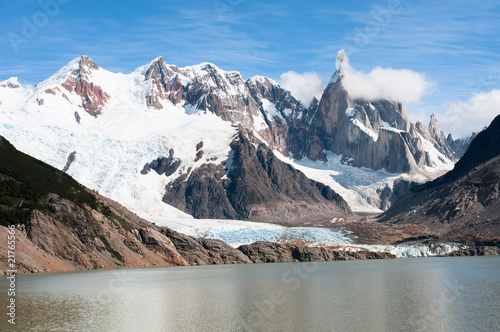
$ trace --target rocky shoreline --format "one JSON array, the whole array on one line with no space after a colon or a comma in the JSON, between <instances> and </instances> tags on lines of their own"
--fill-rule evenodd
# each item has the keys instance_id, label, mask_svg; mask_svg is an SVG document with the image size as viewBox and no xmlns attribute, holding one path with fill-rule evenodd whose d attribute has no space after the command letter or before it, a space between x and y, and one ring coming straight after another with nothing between
<instances>
[{"instance_id":1,"label":"rocky shoreline","mask_svg":"<svg viewBox=\"0 0 500 332\"><path fill-rule=\"evenodd\" d=\"M177 232L165 227L159 227L137 218L138 224L133 223L135 230L131 232L136 239L132 238L121 229L121 244L117 243L116 234L107 231L104 239L95 239L87 244L85 250L77 245L83 252L75 253L75 246L61 243L57 233L45 232L36 236L36 240L32 238L34 226L29 226L30 235L22 228L17 230L17 245L18 251L17 268L18 274L107 269L122 269L156 267L209 265L302 262L315 262L384 259L394 259L398 257L391 253L366 250L348 250L344 248L324 246L311 246L299 243L282 243L259 241L234 248L222 241L214 239L196 238ZM491 255L500 255L500 243L496 241L459 241L467 244L468 248L454 251L440 257L482 256ZM7 267L7 258L2 255L0 261L2 275L6 275ZM7 228L1 226L0 233L7 233ZM55 229L43 223L43 229ZM35 212L35 219L41 217ZM93 242L93 248L88 247ZM440 242L434 239L433 243ZM143 259L137 259L139 255Z\"/></svg>"}]
</instances>

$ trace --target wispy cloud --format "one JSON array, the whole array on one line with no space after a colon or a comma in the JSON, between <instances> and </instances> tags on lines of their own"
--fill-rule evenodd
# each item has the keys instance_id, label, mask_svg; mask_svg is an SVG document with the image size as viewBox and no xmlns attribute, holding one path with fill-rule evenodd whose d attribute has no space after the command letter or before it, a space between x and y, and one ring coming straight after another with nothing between
<instances>
[{"instance_id":1,"label":"wispy cloud","mask_svg":"<svg viewBox=\"0 0 500 332\"><path fill-rule=\"evenodd\" d=\"M494 117L500 114L500 90L496 89L489 92L485 92L475 93L468 101L451 102L444 105L444 110L436 114L440 126L443 131L452 133L454 137L461 137L469 135L474 131L479 132L492 121Z\"/></svg>"},{"instance_id":2,"label":"wispy cloud","mask_svg":"<svg viewBox=\"0 0 500 332\"><path fill-rule=\"evenodd\" d=\"M324 84L322 80L317 73L313 72L309 72L301 74L297 73L293 71L288 71L290 72L283 73L280 78L281 78L280 85L284 88L290 91L294 97L301 101L304 105L308 106L315 96L319 100L324 89Z\"/></svg>"}]
</instances>

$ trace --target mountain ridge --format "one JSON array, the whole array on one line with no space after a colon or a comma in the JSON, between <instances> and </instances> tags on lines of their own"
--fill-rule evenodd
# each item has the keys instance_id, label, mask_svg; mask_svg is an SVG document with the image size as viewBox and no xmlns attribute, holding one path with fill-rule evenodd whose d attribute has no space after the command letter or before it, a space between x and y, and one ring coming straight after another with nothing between
<instances>
[{"instance_id":1,"label":"mountain ridge","mask_svg":"<svg viewBox=\"0 0 500 332\"><path fill-rule=\"evenodd\" d=\"M349 99L339 82L331 83L320 100L314 99L307 108L273 80L260 76L243 80L238 72L224 71L209 63L181 68L168 64L160 57L128 74L114 74L101 68L85 55L72 61L48 79L39 83L32 92L6 87L0 89L0 100L11 96L8 107L0 104L0 112L7 118L0 131L24 151L68 172L86 185L121 202L137 212L156 211L163 216L183 214L168 207L158 207L166 200L185 211L197 215L189 202L206 194L204 185L188 193L185 204L171 197L168 190L178 193L180 178L187 179L203 167L213 176L219 171L222 176L213 178L220 184L230 175L224 164L231 164L234 155L231 145L240 125L280 159L280 155L300 160L307 158L318 163L327 163L330 150L339 156L342 164L395 173L372 185L347 182L340 190L358 198L349 202L353 211L376 211L387 208L409 185L398 185L396 181L416 182L434 178L452 166L448 148L437 149L447 140L437 140L421 125L411 125L401 104L384 101L363 103ZM140 172L155 162L167 162L171 157L172 169L163 175L156 172ZM213 211L212 215L198 212L205 217L221 216L215 206L204 210ZM275 197L286 184L282 181L273 190ZM296 172L290 172L291 182L301 183ZM249 206L244 214L235 214L239 218L248 218ZM328 98L339 99L338 106L328 102ZM339 171L332 169L328 179L333 179ZM262 164L255 153L253 166ZM226 216L235 215L226 204ZM299 211L288 220L305 215ZM434 126L432 131L441 137L438 127ZM14 98L13 90L19 90L19 98ZM205 142L202 149L195 148L199 142ZM283 168L279 159L273 167ZM276 210L271 218L284 214ZM313 196L324 188L315 187ZM262 181L269 177L262 172ZM362 149L353 149L358 144Z\"/></svg>"}]
</instances>

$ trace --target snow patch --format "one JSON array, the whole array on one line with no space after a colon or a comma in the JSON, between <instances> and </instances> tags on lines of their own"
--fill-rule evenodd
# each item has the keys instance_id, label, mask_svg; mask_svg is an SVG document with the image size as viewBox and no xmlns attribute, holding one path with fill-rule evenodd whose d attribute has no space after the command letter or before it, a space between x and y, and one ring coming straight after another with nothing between
<instances>
[{"instance_id":1,"label":"snow patch","mask_svg":"<svg viewBox=\"0 0 500 332\"><path fill-rule=\"evenodd\" d=\"M281 118L281 115L277 109L276 110L275 104L266 99L262 99L262 106L265 112L269 115L269 119L271 120L275 117Z\"/></svg>"},{"instance_id":2,"label":"snow patch","mask_svg":"<svg viewBox=\"0 0 500 332\"><path fill-rule=\"evenodd\" d=\"M382 121L382 125L380 126L380 130L381 129L398 133L401 133L405 131L392 127L388 122Z\"/></svg>"},{"instance_id":3,"label":"snow patch","mask_svg":"<svg viewBox=\"0 0 500 332\"><path fill-rule=\"evenodd\" d=\"M350 107L346 109L345 113L347 117L352 117L356 114L357 110L354 108L350 108Z\"/></svg>"},{"instance_id":4,"label":"snow patch","mask_svg":"<svg viewBox=\"0 0 500 332\"><path fill-rule=\"evenodd\" d=\"M270 82L272 85L279 86L279 84L277 82L270 78L263 76L257 75L248 79L249 82L254 83L258 83L265 84L266 82Z\"/></svg>"},{"instance_id":5,"label":"snow patch","mask_svg":"<svg viewBox=\"0 0 500 332\"><path fill-rule=\"evenodd\" d=\"M418 135L424 146L425 151L429 154L432 165L432 168L426 167L426 169L430 172L438 170L451 170L454 166L453 162L448 159L445 155L438 151L434 145L429 141L424 138L419 134Z\"/></svg>"},{"instance_id":6,"label":"snow patch","mask_svg":"<svg viewBox=\"0 0 500 332\"><path fill-rule=\"evenodd\" d=\"M351 119L351 122L356 126L362 131L369 136L376 142L378 139L378 134L374 132L361 123L358 119Z\"/></svg>"}]
</instances>

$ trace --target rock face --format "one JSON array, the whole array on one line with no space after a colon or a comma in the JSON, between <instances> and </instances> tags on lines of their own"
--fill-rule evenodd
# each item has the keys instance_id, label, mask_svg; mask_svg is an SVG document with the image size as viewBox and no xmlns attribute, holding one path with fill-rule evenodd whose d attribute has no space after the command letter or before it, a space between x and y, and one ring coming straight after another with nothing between
<instances>
[{"instance_id":1,"label":"rock face","mask_svg":"<svg viewBox=\"0 0 500 332\"><path fill-rule=\"evenodd\" d=\"M192 215L196 218L224 218L233 219L237 218L237 214L231 204L226 194L224 182L228 181L222 179L226 172L225 171L223 165L205 164L190 173L183 174L175 180L167 185L165 194L163 197L163 201L175 207Z\"/></svg>"},{"instance_id":2,"label":"rock face","mask_svg":"<svg viewBox=\"0 0 500 332\"><path fill-rule=\"evenodd\" d=\"M210 164L205 164L191 172L184 174L171 183L167 185L164 201L198 218L235 218L248 220L287 223L293 223L298 221L327 219L336 216L345 216L351 213L347 203L329 187L309 179L305 175L279 160L265 144L260 142L250 133L240 127L239 135L231 142L232 158L226 162L226 170L222 165Z\"/></svg>"},{"instance_id":3,"label":"rock face","mask_svg":"<svg viewBox=\"0 0 500 332\"><path fill-rule=\"evenodd\" d=\"M297 262L309 262L314 261L318 262L325 261L353 260L358 259L364 260L369 259L382 259L395 258L394 254L376 252L362 251L354 252L342 251L321 247L310 247L276 243L264 242L256 242L252 244L240 246L238 249L246 255L255 263Z\"/></svg>"},{"instance_id":4,"label":"rock face","mask_svg":"<svg viewBox=\"0 0 500 332\"><path fill-rule=\"evenodd\" d=\"M461 158L464 155L473 139L477 136L477 132L473 132L470 136L463 139L457 139L455 141L450 133L447 138L447 143L457 160Z\"/></svg>"},{"instance_id":5,"label":"rock face","mask_svg":"<svg viewBox=\"0 0 500 332\"><path fill-rule=\"evenodd\" d=\"M146 164L140 174L148 174L152 170L161 175L165 174L167 177L171 175L176 171L180 164L180 160L175 158L174 157L174 150L170 148L169 152L169 156L165 158L166 157L161 157L155 160L148 164Z\"/></svg>"},{"instance_id":6,"label":"rock face","mask_svg":"<svg viewBox=\"0 0 500 332\"><path fill-rule=\"evenodd\" d=\"M461 237L500 238L500 116L497 116L488 128L477 135L462 158L457 162L453 170L431 182L414 188L408 193L400 198L393 207L380 216L380 220L399 224L408 223L420 224L442 236Z\"/></svg>"},{"instance_id":7,"label":"rock face","mask_svg":"<svg viewBox=\"0 0 500 332\"><path fill-rule=\"evenodd\" d=\"M95 85L92 81L91 76L92 72L100 69L91 59L86 56L82 56L79 61L78 64L64 83L62 83L62 87L66 89L70 93L74 91L77 95L81 97L82 105L86 112L95 117L101 114L102 109L103 109L110 97L100 86Z\"/></svg>"}]
</instances>

